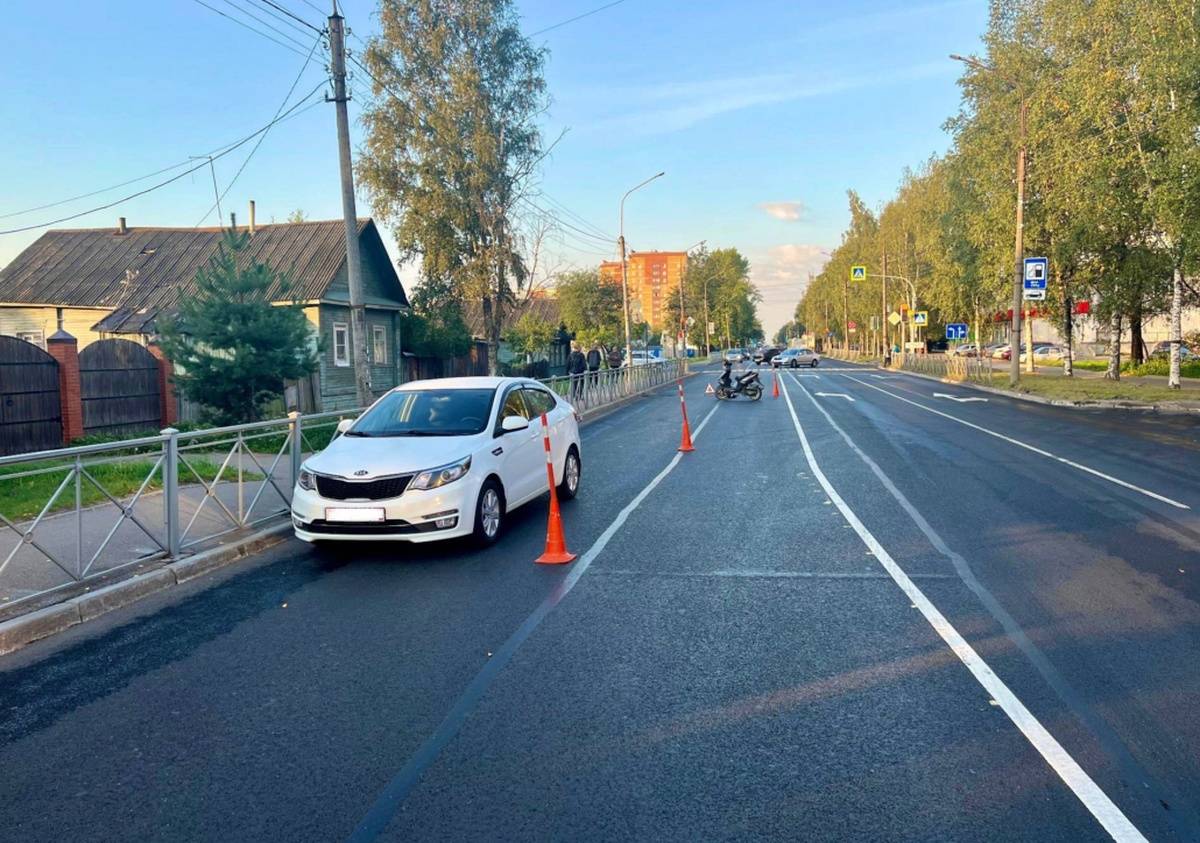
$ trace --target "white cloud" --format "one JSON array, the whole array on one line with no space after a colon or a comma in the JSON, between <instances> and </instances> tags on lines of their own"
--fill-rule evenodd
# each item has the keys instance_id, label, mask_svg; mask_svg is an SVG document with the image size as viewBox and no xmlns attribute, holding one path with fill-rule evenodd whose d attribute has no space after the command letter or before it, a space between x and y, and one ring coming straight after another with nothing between
<instances>
[{"instance_id":1,"label":"white cloud","mask_svg":"<svg viewBox=\"0 0 1200 843\"><path fill-rule=\"evenodd\" d=\"M856 74L829 73L823 78L813 79L810 73L799 71L759 76L741 76L698 81L657 83L652 85L605 90L602 95L609 101L608 109L590 99L592 111L609 110L608 114L583 124L581 128L589 133L622 135L627 137L656 135L682 130L717 116L757 106L778 104L842 93L853 90L914 81L955 72L954 63L942 60L904 67L880 69Z\"/></svg>"},{"instance_id":2,"label":"white cloud","mask_svg":"<svg viewBox=\"0 0 1200 843\"><path fill-rule=\"evenodd\" d=\"M800 220L804 212L804 208L803 204L799 202L781 201L782 202L765 202L760 204L759 207L771 216L777 219L785 221L796 221Z\"/></svg>"},{"instance_id":3,"label":"white cloud","mask_svg":"<svg viewBox=\"0 0 1200 843\"><path fill-rule=\"evenodd\" d=\"M768 339L793 317L795 308L807 287L810 273L814 275L820 272L829 258L824 254L825 247L814 244L782 244L768 248L764 253L750 255L751 265L751 281L760 291L762 299L758 306L758 314Z\"/></svg>"}]
</instances>

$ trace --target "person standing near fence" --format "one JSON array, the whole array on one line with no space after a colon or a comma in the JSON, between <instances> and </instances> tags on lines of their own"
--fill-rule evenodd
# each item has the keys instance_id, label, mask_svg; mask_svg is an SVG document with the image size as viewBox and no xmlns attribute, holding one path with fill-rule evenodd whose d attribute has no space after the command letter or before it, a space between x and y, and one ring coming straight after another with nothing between
<instances>
[{"instance_id":1,"label":"person standing near fence","mask_svg":"<svg viewBox=\"0 0 1200 843\"><path fill-rule=\"evenodd\" d=\"M572 341L567 368L571 379L570 384L570 400L576 400L582 393L585 373L587 369L587 364L578 342Z\"/></svg>"},{"instance_id":2,"label":"person standing near fence","mask_svg":"<svg viewBox=\"0 0 1200 843\"><path fill-rule=\"evenodd\" d=\"M622 357L620 350L615 346L608 349L606 357L607 357L607 364L609 369L618 369L621 367Z\"/></svg>"},{"instance_id":3,"label":"person standing near fence","mask_svg":"<svg viewBox=\"0 0 1200 843\"><path fill-rule=\"evenodd\" d=\"M599 381L599 370L601 366L602 356L599 344L594 340L586 356L588 375L587 381L589 389L595 389Z\"/></svg>"}]
</instances>

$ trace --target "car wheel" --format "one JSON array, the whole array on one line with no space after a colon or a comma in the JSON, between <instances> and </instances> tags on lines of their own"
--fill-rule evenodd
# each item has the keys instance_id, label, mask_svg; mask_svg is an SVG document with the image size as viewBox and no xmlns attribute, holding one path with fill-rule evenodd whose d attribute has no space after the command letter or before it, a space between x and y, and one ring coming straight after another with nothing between
<instances>
[{"instance_id":1,"label":"car wheel","mask_svg":"<svg viewBox=\"0 0 1200 843\"><path fill-rule=\"evenodd\" d=\"M581 479L581 462L576 448L573 444L569 449L565 459L562 480L557 489L557 494L560 500L570 500L576 497Z\"/></svg>"},{"instance_id":2,"label":"car wheel","mask_svg":"<svg viewBox=\"0 0 1200 843\"><path fill-rule=\"evenodd\" d=\"M502 488L495 479L487 479L481 488L477 501L473 534L475 541L484 547L496 541L503 525L504 511L504 501Z\"/></svg>"},{"instance_id":3,"label":"car wheel","mask_svg":"<svg viewBox=\"0 0 1200 843\"><path fill-rule=\"evenodd\" d=\"M810 366L811 368L815 368L818 366L819 360L814 358L811 363Z\"/></svg>"}]
</instances>

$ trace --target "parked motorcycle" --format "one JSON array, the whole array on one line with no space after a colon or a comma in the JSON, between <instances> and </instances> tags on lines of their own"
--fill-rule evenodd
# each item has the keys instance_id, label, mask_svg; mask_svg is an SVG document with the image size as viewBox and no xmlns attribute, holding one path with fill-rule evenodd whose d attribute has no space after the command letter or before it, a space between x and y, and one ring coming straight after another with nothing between
<instances>
[{"instance_id":1,"label":"parked motorcycle","mask_svg":"<svg viewBox=\"0 0 1200 843\"><path fill-rule=\"evenodd\" d=\"M726 363L724 372L715 387L716 398L720 400L732 400L741 396L753 401L761 400L763 388L758 376L758 372L753 370L739 374L735 379L732 375L730 364Z\"/></svg>"}]
</instances>

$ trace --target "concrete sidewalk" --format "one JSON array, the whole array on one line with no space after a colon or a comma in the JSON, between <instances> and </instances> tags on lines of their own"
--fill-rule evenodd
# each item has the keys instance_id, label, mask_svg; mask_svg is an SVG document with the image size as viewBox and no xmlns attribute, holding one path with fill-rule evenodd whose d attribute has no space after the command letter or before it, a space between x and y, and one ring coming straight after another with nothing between
<instances>
[{"instance_id":1,"label":"concrete sidewalk","mask_svg":"<svg viewBox=\"0 0 1200 843\"><path fill-rule=\"evenodd\" d=\"M26 541L0 573L0 620L29 609L11 604L52 589L71 585L85 570L89 577L162 559L167 544L162 491L147 491L132 505L131 516L123 519L121 510L110 501L46 515L30 536L45 552ZM274 485L264 480L243 481L239 494L236 459L231 461L211 496L186 468L180 465L180 528L184 555L214 546L223 534L252 532L255 527L241 528L229 514L252 522L288 511L292 481L290 462L285 454L273 471ZM11 528L0 526L0 564L22 540ZM275 455L255 454L262 469L248 456L242 456L242 471L260 476L269 468ZM219 453L188 453L189 462L204 460L219 466L226 454ZM133 494L117 498L127 507ZM34 522L30 520L18 524L24 531ZM60 499L71 499L69 488Z\"/></svg>"}]
</instances>

